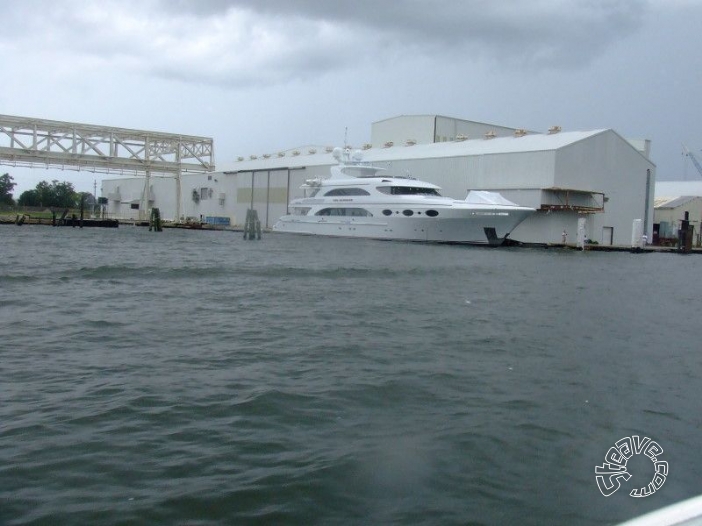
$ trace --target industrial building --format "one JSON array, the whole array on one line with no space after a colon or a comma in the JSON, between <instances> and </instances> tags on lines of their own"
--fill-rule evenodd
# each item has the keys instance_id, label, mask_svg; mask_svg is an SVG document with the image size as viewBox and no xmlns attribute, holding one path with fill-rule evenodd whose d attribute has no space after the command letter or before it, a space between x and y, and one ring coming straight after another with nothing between
<instances>
[{"instance_id":1,"label":"industrial building","mask_svg":"<svg viewBox=\"0 0 702 526\"><path fill-rule=\"evenodd\" d=\"M469 190L497 191L511 201L534 208L538 211L516 228L510 237L514 240L530 243L561 243L564 230L574 244L579 218L585 218L588 239L601 244L628 245L631 241L633 220L643 220L645 234L652 233L655 166L649 159L650 141L628 141L611 129L567 132L556 126L542 133L434 115L410 115L383 120L372 124L371 143L359 146L367 162L388 168L388 173L415 177L441 186L445 195L464 200ZM299 187L307 179L327 176L334 161L331 146L311 146L238 159L228 170L204 174L182 174L179 193L176 179L151 177L147 190L144 179L116 179L103 181L103 196L108 197L107 212L116 217L136 218L152 207L159 207L163 218L176 219L175 211L180 209L180 220L190 219L219 224L243 224L248 208L256 209L264 226L269 227L286 212L289 199L300 196ZM175 200L178 193L182 196L178 207Z\"/></svg>"},{"instance_id":2,"label":"industrial building","mask_svg":"<svg viewBox=\"0 0 702 526\"><path fill-rule=\"evenodd\" d=\"M702 223L702 196L682 196L673 198L667 197L656 197L654 204L653 244L673 244L677 242L679 230L683 220L687 220L694 229L694 238L693 242L696 246L700 246L700 227Z\"/></svg>"}]
</instances>

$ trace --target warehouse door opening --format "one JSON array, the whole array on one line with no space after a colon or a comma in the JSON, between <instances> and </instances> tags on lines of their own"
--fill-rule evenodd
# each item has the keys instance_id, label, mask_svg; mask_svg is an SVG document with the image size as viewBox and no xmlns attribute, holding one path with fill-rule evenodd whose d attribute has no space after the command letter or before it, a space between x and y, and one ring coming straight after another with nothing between
<instances>
[{"instance_id":1,"label":"warehouse door opening","mask_svg":"<svg viewBox=\"0 0 702 526\"><path fill-rule=\"evenodd\" d=\"M604 226L602 230L602 244L605 245L612 245L613 243L613 227Z\"/></svg>"}]
</instances>

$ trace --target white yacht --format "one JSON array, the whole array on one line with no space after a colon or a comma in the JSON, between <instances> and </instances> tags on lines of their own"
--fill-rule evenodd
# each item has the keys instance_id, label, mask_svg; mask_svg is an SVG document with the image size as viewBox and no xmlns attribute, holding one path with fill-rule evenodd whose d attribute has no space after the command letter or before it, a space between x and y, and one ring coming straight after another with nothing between
<instances>
[{"instance_id":1,"label":"white yacht","mask_svg":"<svg viewBox=\"0 0 702 526\"><path fill-rule=\"evenodd\" d=\"M335 148L333 154L339 164L331 168L331 177L324 179L309 179L302 187L305 196L289 202L289 214L282 217L273 225L273 231L302 234L414 241L500 245L506 240L512 230L535 210L517 205L495 192L471 191L463 201L441 196L437 185L411 178L385 175L384 169L361 162L361 152L355 152L352 159L349 149Z\"/></svg>"}]
</instances>

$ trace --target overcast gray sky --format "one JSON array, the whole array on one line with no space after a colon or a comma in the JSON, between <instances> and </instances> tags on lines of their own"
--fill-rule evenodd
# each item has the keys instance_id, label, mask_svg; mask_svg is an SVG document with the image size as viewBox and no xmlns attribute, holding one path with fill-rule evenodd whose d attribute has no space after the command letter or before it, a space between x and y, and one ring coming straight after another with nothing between
<instances>
[{"instance_id":1,"label":"overcast gray sky","mask_svg":"<svg viewBox=\"0 0 702 526\"><path fill-rule=\"evenodd\" d=\"M346 127L350 144L369 142L371 122L402 114L438 114L538 131L558 124L565 130L613 129L627 138L650 138L659 180L700 178L688 160L681 155L681 142L702 155L702 45L698 34L702 28L702 0L348 0L116 0L85 1L3 0L0 5L3 26L0 32L0 113L214 137L217 169L231 168L238 155L263 154L309 144L342 145ZM15 197L42 179L70 180L80 190L92 191L94 175L83 172L51 172L0 166L16 179Z\"/></svg>"}]
</instances>

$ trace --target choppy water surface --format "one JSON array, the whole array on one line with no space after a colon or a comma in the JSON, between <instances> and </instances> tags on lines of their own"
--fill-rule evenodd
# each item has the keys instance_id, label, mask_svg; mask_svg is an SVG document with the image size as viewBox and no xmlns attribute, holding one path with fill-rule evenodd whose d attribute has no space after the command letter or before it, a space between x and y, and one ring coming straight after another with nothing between
<instances>
[{"instance_id":1,"label":"choppy water surface","mask_svg":"<svg viewBox=\"0 0 702 526\"><path fill-rule=\"evenodd\" d=\"M442 524L611 524L701 492L701 454L699 300L702 257L662 254L608 254L536 249L491 249L273 235L253 243L232 232L149 231L132 227L113 230L0 226L0 524ZM664 486L651 497L636 499L627 494L652 479L653 465L639 464L620 491L606 499L597 488L594 471L616 440L630 435L650 436L662 446L670 471Z\"/></svg>"}]
</instances>

